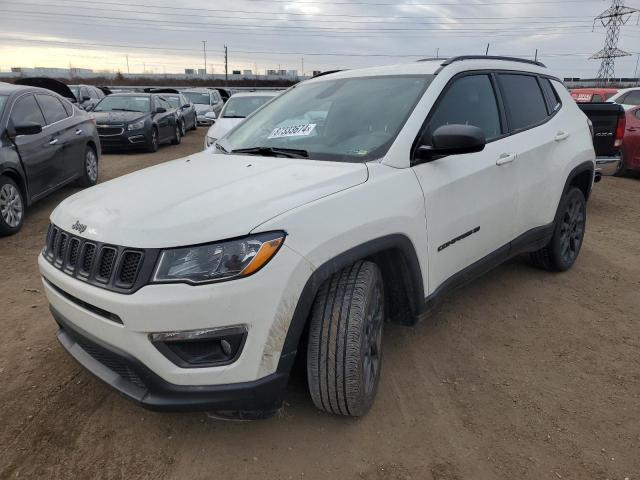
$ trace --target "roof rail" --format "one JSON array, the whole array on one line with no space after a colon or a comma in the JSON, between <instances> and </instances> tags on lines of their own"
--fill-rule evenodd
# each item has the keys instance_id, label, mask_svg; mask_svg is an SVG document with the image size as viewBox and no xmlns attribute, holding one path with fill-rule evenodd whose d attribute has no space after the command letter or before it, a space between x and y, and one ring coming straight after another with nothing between
<instances>
[{"instance_id":1,"label":"roof rail","mask_svg":"<svg viewBox=\"0 0 640 480\"><path fill-rule=\"evenodd\" d=\"M417 62L422 62L439 61L444 61L448 60L448 58L438 57L440 58L432 57L427 57L429 58L425 58L417 60Z\"/></svg>"},{"instance_id":2,"label":"roof rail","mask_svg":"<svg viewBox=\"0 0 640 480\"><path fill-rule=\"evenodd\" d=\"M529 64L545 68L547 66L540 62L516 57L498 56L472 55L468 55L464 56L460 56L448 59L441 65L444 67L456 62L468 60L491 60L508 61Z\"/></svg>"}]
</instances>

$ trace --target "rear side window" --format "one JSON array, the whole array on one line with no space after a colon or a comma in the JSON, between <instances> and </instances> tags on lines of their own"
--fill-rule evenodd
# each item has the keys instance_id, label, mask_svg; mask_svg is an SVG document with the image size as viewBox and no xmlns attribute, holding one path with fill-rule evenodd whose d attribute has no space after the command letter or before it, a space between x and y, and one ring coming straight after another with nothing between
<instances>
[{"instance_id":1,"label":"rear side window","mask_svg":"<svg viewBox=\"0 0 640 480\"><path fill-rule=\"evenodd\" d=\"M476 126L484 131L487 140L495 139L502 134L500 115L494 90L488 75L472 75L457 79L446 92L437 106L428 125L427 130L423 136L423 140L430 141L431 136L440 126L456 124Z\"/></svg>"},{"instance_id":2,"label":"rear side window","mask_svg":"<svg viewBox=\"0 0 640 480\"><path fill-rule=\"evenodd\" d=\"M603 101L602 97L598 94L595 94L592 99L592 102L597 103L599 103Z\"/></svg>"},{"instance_id":3,"label":"rear side window","mask_svg":"<svg viewBox=\"0 0 640 480\"><path fill-rule=\"evenodd\" d=\"M499 76L501 89L510 126L511 131L516 131L526 129L534 126L544 121L548 117L546 102L538 83L537 78L529 75L513 74L500 74Z\"/></svg>"},{"instance_id":4,"label":"rear side window","mask_svg":"<svg viewBox=\"0 0 640 480\"><path fill-rule=\"evenodd\" d=\"M640 105L640 91L633 91L627 95L622 103L628 105Z\"/></svg>"},{"instance_id":5,"label":"rear side window","mask_svg":"<svg viewBox=\"0 0 640 480\"><path fill-rule=\"evenodd\" d=\"M29 124L33 124L34 123L43 126L47 125L41 111L33 96L34 95L25 95L16 101L11 113L11 121L14 126Z\"/></svg>"},{"instance_id":6,"label":"rear side window","mask_svg":"<svg viewBox=\"0 0 640 480\"><path fill-rule=\"evenodd\" d=\"M561 107L561 102L557 93L551 82L548 78L540 78L540 83L546 99L547 100L548 112L551 115ZM601 100L596 100L596 96L594 96L593 101L603 101ZM601 98L598 95L597 98Z\"/></svg>"},{"instance_id":7,"label":"rear side window","mask_svg":"<svg viewBox=\"0 0 640 480\"><path fill-rule=\"evenodd\" d=\"M47 124L51 124L69 117L61 102L55 97L48 95L39 94L36 95L38 103L40 106L47 122Z\"/></svg>"},{"instance_id":8,"label":"rear side window","mask_svg":"<svg viewBox=\"0 0 640 480\"><path fill-rule=\"evenodd\" d=\"M67 114L67 116L71 116L73 113L73 107L70 102L69 102L65 100L60 100Z\"/></svg>"}]
</instances>

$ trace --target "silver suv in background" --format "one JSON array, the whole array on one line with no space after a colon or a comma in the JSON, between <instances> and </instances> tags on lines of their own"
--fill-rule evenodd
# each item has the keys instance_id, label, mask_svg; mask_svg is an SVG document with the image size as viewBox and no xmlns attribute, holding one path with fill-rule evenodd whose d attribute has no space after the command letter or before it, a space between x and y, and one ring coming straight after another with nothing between
<instances>
[{"instance_id":1,"label":"silver suv in background","mask_svg":"<svg viewBox=\"0 0 640 480\"><path fill-rule=\"evenodd\" d=\"M223 99L218 91L205 88L198 88L194 89L184 90L181 93L186 97L189 102L195 105L197 117L197 123L200 125L210 125L214 123L214 120L206 117L206 114L212 112L218 117L224 105Z\"/></svg>"}]
</instances>

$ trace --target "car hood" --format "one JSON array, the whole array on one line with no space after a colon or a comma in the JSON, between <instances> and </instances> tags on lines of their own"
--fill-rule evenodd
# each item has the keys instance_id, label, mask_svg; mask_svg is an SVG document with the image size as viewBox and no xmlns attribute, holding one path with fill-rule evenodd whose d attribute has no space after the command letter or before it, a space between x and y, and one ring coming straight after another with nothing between
<instances>
[{"instance_id":1,"label":"car hood","mask_svg":"<svg viewBox=\"0 0 640 480\"><path fill-rule=\"evenodd\" d=\"M195 104L195 106L196 112L200 113L204 113L212 111L212 106L208 105L200 104Z\"/></svg>"},{"instance_id":2,"label":"car hood","mask_svg":"<svg viewBox=\"0 0 640 480\"><path fill-rule=\"evenodd\" d=\"M210 138L220 139L228 132L243 121L246 119L242 118L224 118L224 117L217 120L215 124L211 126L207 134Z\"/></svg>"},{"instance_id":3,"label":"car hood","mask_svg":"<svg viewBox=\"0 0 640 480\"><path fill-rule=\"evenodd\" d=\"M139 112L126 112L114 111L106 112L97 112L93 111L95 112L91 112L91 116L95 119L97 124L119 124L137 121L138 120L147 116L147 114Z\"/></svg>"},{"instance_id":4,"label":"car hood","mask_svg":"<svg viewBox=\"0 0 640 480\"><path fill-rule=\"evenodd\" d=\"M203 152L189 157L148 168L96 186L71 196L60 204L51 215L51 222L72 233L74 224L85 225L82 236L89 239L123 246L141 248L163 248L199 244L247 235L259 225L287 211L366 182L369 176L366 164L316 161L311 160L214 154Z\"/></svg>"}]
</instances>

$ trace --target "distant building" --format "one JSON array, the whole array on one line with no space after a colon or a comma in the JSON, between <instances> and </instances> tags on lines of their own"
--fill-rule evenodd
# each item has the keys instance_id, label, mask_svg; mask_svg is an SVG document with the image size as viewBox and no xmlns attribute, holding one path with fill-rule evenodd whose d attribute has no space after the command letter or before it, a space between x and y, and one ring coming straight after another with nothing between
<instances>
[{"instance_id":1,"label":"distant building","mask_svg":"<svg viewBox=\"0 0 640 480\"><path fill-rule=\"evenodd\" d=\"M197 72L198 72L198 75L205 75L207 74L206 69L201 69L199 68Z\"/></svg>"},{"instance_id":2,"label":"distant building","mask_svg":"<svg viewBox=\"0 0 640 480\"><path fill-rule=\"evenodd\" d=\"M233 70L232 73L232 75L240 75L243 73L239 70Z\"/></svg>"},{"instance_id":3,"label":"distant building","mask_svg":"<svg viewBox=\"0 0 640 480\"><path fill-rule=\"evenodd\" d=\"M318 70L314 70L312 74L314 76L320 75L322 72Z\"/></svg>"},{"instance_id":4,"label":"distant building","mask_svg":"<svg viewBox=\"0 0 640 480\"><path fill-rule=\"evenodd\" d=\"M252 70L243 70L243 76L248 77L254 76Z\"/></svg>"},{"instance_id":5,"label":"distant building","mask_svg":"<svg viewBox=\"0 0 640 480\"><path fill-rule=\"evenodd\" d=\"M276 70L267 70L266 74L268 75L266 76L276 76L278 74Z\"/></svg>"},{"instance_id":6,"label":"distant building","mask_svg":"<svg viewBox=\"0 0 640 480\"><path fill-rule=\"evenodd\" d=\"M193 75L195 74L195 70L193 69L185 69L184 71L185 75Z\"/></svg>"}]
</instances>

